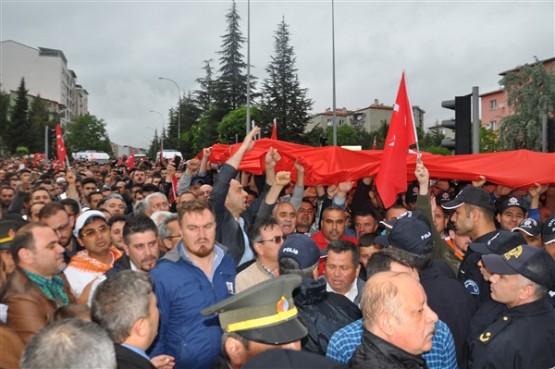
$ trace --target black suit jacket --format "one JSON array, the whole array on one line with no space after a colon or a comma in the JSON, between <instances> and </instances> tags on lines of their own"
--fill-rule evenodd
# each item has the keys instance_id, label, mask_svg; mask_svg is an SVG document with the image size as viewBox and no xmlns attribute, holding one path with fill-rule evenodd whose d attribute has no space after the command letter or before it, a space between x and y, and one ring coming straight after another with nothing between
<instances>
[{"instance_id":1,"label":"black suit jacket","mask_svg":"<svg viewBox=\"0 0 555 369\"><path fill-rule=\"evenodd\" d=\"M131 350L119 344L114 344L115 348L117 364L117 369L155 369L154 365L148 360Z\"/></svg>"}]
</instances>

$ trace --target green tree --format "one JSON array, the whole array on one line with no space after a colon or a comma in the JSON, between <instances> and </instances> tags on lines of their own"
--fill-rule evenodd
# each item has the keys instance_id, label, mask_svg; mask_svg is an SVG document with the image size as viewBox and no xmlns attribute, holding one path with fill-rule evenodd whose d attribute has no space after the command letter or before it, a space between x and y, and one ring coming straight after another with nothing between
<instances>
[{"instance_id":1,"label":"green tree","mask_svg":"<svg viewBox=\"0 0 555 369\"><path fill-rule=\"evenodd\" d=\"M83 150L95 150L105 152L112 156L113 154L110 143L109 137L106 131L106 123L102 120L93 115L87 114L76 118L66 125L65 142L68 152L75 152Z\"/></svg>"},{"instance_id":2,"label":"green tree","mask_svg":"<svg viewBox=\"0 0 555 369\"><path fill-rule=\"evenodd\" d=\"M10 118L7 123L5 131L6 145L9 151L13 153L15 152L18 146L28 146L28 140L27 136L30 131L30 123L28 117L28 105L27 93L28 91L25 87L25 80L22 78L16 94L15 104L11 110Z\"/></svg>"},{"instance_id":3,"label":"green tree","mask_svg":"<svg viewBox=\"0 0 555 369\"><path fill-rule=\"evenodd\" d=\"M499 136L496 130L489 129L482 127L480 129L480 153L497 152L499 149Z\"/></svg>"},{"instance_id":4,"label":"green tree","mask_svg":"<svg viewBox=\"0 0 555 369\"><path fill-rule=\"evenodd\" d=\"M502 119L499 131L501 147L506 150L527 149L540 151L542 147L541 117L545 114L553 116L555 112L555 71L549 71L545 69L543 64L536 59L535 64L527 64L505 74L499 83L503 86L508 95L508 104L516 114Z\"/></svg>"},{"instance_id":5,"label":"green tree","mask_svg":"<svg viewBox=\"0 0 555 369\"><path fill-rule=\"evenodd\" d=\"M232 141L231 138L236 136L242 140L245 134L246 110L245 106L240 108L236 109L226 115L218 125L217 129L218 135L218 142L225 143ZM251 119L258 121L261 116L261 111L255 107L251 107Z\"/></svg>"},{"instance_id":6,"label":"green tree","mask_svg":"<svg viewBox=\"0 0 555 369\"><path fill-rule=\"evenodd\" d=\"M40 94L31 102L28 116L30 124L30 129L28 135L28 142L27 146L31 153L44 152L44 142L45 128L54 129L56 122L52 119L45 100L41 99ZM57 143L49 142L49 150L55 149Z\"/></svg>"},{"instance_id":7,"label":"green tree","mask_svg":"<svg viewBox=\"0 0 555 369\"><path fill-rule=\"evenodd\" d=\"M3 153L6 147L7 139L7 128L9 123L9 119L8 115L10 104L10 95L1 89L1 84L0 87L0 153Z\"/></svg>"},{"instance_id":8,"label":"green tree","mask_svg":"<svg viewBox=\"0 0 555 369\"><path fill-rule=\"evenodd\" d=\"M216 120L220 121L223 116L229 112L246 104L247 76L245 72L247 65L241 52L242 45L245 41L239 26L240 17L238 13L235 1L233 1L232 6L226 16L227 26L227 33L222 36L222 48L218 53L220 56L219 62L220 66L219 71L220 75L217 81L214 85L214 97L219 115ZM254 86L253 78L251 75L251 87Z\"/></svg>"},{"instance_id":9,"label":"green tree","mask_svg":"<svg viewBox=\"0 0 555 369\"><path fill-rule=\"evenodd\" d=\"M181 131L181 136L178 141L178 119L177 108L169 110L169 120L168 127L166 132L167 136L164 142L164 147L178 150L187 156L190 154L189 145L185 138L186 137L185 133L196 123L200 116L201 112L196 103L194 96L190 92L181 99L180 111Z\"/></svg>"},{"instance_id":10,"label":"green tree","mask_svg":"<svg viewBox=\"0 0 555 369\"><path fill-rule=\"evenodd\" d=\"M271 58L271 62L266 69L268 76L264 81L262 89L261 109L263 113L263 121L259 122L262 127L270 127L275 117L277 124L278 139L298 143L303 135L308 119L308 112L312 106L312 100L307 97L307 88L301 88L295 64L296 60L294 50L290 43L290 36L287 23L282 19L274 36L274 54Z\"/></svg>"}]
</instances>

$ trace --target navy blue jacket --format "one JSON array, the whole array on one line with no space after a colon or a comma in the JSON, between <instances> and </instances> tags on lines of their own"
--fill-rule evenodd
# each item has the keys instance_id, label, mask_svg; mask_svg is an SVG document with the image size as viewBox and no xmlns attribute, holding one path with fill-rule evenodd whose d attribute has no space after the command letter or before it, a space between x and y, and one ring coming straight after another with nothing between
<instances>
[{"instance_id":1,"label":"navy blue jacket","mask_svg":"<svg viewBox=\"0 0 555 369\"><path fill-rule=\"evenodd\" d=\"M222 333L217 316L201 316L201 310L229 297L234 290L234 283L236 271L233 259L226 252L220 263L215 269L212 284L200 268L196 266L183 256L183 243L180 242L162 258L151 272L154 283L154 292L157 298L160 315L160 323L159 334L150 354L153 357L164 353L175 357L176 369L211 369L221 350L221 337ZM214 247L226 250L218 244Z\"/></svg>"},{"instance_id":2,"label":"navy blue jacket","mask_svg":"<svg viewBox=\"0 0 555 369\"><path fill-rule=\"evenodd\" d=\"M547 297L533 302L508 309L504 307L500 309L491 305L500 305L493 301L486 302L476 313L477 320L472 319L471 330L472 334L469 338L470 354L468 368L530 369L535 368L555 368L555 311Z\"/></svg>"}]
</instances>

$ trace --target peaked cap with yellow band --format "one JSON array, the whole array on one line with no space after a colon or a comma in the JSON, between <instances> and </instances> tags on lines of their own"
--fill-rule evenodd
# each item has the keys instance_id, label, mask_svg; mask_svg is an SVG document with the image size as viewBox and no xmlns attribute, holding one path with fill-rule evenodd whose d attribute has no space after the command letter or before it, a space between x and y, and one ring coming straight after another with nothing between
<instances>
[{"instance_id":1,"label":"peaked cap with yellow band","mask_svg":"<svg viewBox=\"0 0 555 369\"><path fill-rule=\"evenodd\" d=\"M298 275L291 274L270 279L247 289L219 303L202 310L202 315L218 314L222 329L227 332L235 332L250 340L263 343L277 345L283 344L298 340L306 336L308 332L306 327L297 319L298 313L292 297L293 290L300 286L302 278Z\"/></svg>"},{"instance_id":2,"label":"peaked cap with yellow band","mask_svg":"<svg viewBox=\"0 0 555 369\"><path fill-rule=\"evenodd\" d=\"M483 256L482 261L492 274L509 275L520 274L532 281L538 284L551 289L555 286L555 262L551 256L544 250L539 248L527 245L520 245L501 255L493 254Z\"/></svg>"},{"instance_id":3,"label":"peaked cap with yellow band","mask_svg":"<svg viewBox=\"0 0 555 369\"><path fill-rule=\"evenodd\" d=\"M16 221L10 220L4 220L0 222L0 250L8 250L14 237L15 233L24 223Z\"/></svg>"}]
</instances>

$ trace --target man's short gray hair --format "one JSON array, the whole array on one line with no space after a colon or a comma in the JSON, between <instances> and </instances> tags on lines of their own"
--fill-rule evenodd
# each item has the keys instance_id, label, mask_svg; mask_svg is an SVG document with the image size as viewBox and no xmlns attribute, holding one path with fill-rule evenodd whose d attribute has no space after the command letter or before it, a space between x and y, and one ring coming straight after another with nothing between
<instances>
[{"instance_id":1,"label":"man's short gray hair","mask_svg":"<svg viewBox=\"0 0 555 369\"><path fill-rule=\"evenodd\" d=\"M178 221L178 217L177 214L172 214L163 219L164 220L159 223L158 227L159 239L162 240L166 239L172 236L170 229L168 228L168 224L172 222L173 221Z\"/></svg>"},{"instance_id":2,"label":"man's short gray hair","mask_svg":"<svg viewBox=\"0 0 555 369\"><path fill-rule=\"evenodd\" d=\"M150 201L156 198L161 197L166 201L168 201L166 196L164 193L158 192L154 192L148 195L143 199L144 203L144 209L145 211L149 211L151 210Z\"/></svg>"},{"instance_id":3,"label":"man's short gray hair","mask_svg":"<svg viewBox=\"0 0 555 369\"><path fill-rule=\"evenodd\" d=\"M21 359L20 365L22 369L42 369L46 367L61 369L84 368L97 368L116 369L117 365L114 346L104 329L95 323L79 319L67 319L49 325L32 338L26 348Z\"/></svg>"},{"instance_id":4,"label":"man's short gray hair","mask_svg":"<svg viewBox=\"0 0 555 369\"><path fill-rule=\"evenodd\" d=\"M112 340L116 343L122 343L128 338L133 326L138 320L149 316L149 294L153 291L151 278L145 273L128 270L124 270L113 275L99 285L95 292L92 300L91 313L92 319L105 329Z\"/></svg>"}]
</instances>

